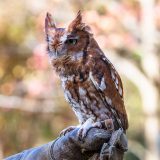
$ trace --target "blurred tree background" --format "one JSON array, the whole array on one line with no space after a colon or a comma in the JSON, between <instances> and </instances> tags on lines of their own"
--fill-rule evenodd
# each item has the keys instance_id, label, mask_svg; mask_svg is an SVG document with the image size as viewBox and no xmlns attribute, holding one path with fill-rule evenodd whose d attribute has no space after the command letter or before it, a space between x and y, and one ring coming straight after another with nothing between
<instances>
[{"instance_id":1,"label":"blurred tree background","mask_svg":"<svg viewBox=\"0 0 160 160\"><path fill-rule=\"evenodd\" d=\"M58 26L65 27L73 18L79 9L83 10L84 19L91 27L95 36L101 47L120 73L123 81L125 97L125 102L129 118L130 127L127 133L129 140L129 150L125 157L126 160L157 160L160 155L160 106L159 101L160 97L159 93L160 85L160 0L70 0L22 0L18 1L0 0L0 159L28 148L40 145L48 142L56 138L61 130L70 125L76 125L77 121L72 111L67 103L64 99L63 92L60 85L59 79L49 64L46 52L46 48L44 32L44 19L47 11L51 12L54 16Z\"/></svg>"}]
</instances>

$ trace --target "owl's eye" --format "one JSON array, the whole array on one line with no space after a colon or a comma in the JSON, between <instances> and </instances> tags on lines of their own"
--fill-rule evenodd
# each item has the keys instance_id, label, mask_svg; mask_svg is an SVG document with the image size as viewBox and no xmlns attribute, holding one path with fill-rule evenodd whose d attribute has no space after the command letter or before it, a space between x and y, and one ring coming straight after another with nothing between
<instances>
[{"instance_id":1,"label":"owl's eye","mask_svg":"<svg viewBox=\"0 0 160 160\"><path fill-rule=\"evenodd\" d=\"M69 39L67 40L66 41L67 44L75 45L77 43L77 39Z\"/></svg>"}]
</instances>

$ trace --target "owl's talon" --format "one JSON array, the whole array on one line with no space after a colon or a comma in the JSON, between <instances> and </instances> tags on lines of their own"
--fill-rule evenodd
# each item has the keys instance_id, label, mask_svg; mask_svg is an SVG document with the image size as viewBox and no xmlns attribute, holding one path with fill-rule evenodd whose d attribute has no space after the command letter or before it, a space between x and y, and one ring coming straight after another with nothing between
<instances>
[{"instance_id":1,"label":"owl's talon","mask_svg":"<svg viewBox=\"0 0 160 160\"><path fill-rule=\"evenodd\" d=\"M78 136L79 140L82 140L84 136L83 132L83 128L80 128L78 131Z\"/></svg>"},{"instance_id":2,"label":"owl's talon","mask_svg":"<svg viewBox=\"0 0 160 160\"><path fill-rule=\"evenodd\" d=\"M88 132L91 128L87 128L87 129L80 128L78 132L78 138L79 138L79 140L83 140L86 137ZM92 127L93 128L93 127Z\"/></svg>"},{"instance_id":3,"label":"owl's talon","mask_svg":"<svg viewBox=\"0 0 160 160\"><path fill-rule=\"evenodd\" d=\"M117 152L116 151L116 148L118 144L118 148L124 152L127 151L128 148L126 136L123 132L123 129L119 129L113 132L111 137L108 143L104 143L101 150L100 156L100 160L102 160L106 159L106 157L109 159L114 159L114 157L113 156L117 155L113 153Z\"/></svg>"},{"instance_id":4,"label":"owl's talon","mask_svg":"<svg viewBox=\"0 0 160 160\"><path fill-rule=\"evenodd\" d=\"M63 136L64 136L69 132L75 129L76 128L78 127L75 126L70 126L66 128L61 131L59 135L60 137Z\"/></svg>"},{"instance_id":5,"label":"owl's talon","mask_svg":"<svg viewBox=\"0 0 160 160\"><path fill-rule=\"evenodd\" d=\"M91 118L89 119L79 128L78 133L78 137L81 141L82 140L87 136L87 134L91 128L101 128L102 127L100 122L95 122L95 124L92 118Z\"/></svg>"}]
</instances>

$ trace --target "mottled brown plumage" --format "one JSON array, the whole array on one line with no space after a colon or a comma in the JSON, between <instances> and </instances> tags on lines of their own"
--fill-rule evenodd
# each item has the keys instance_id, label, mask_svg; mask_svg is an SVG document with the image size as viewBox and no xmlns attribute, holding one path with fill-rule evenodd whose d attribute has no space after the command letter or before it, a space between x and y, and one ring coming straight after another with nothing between
<instances>
[{"instance_id":1,"label":"mottled brown plumage","mask_svg":"<svg viewBox=\"0 0 160 160\"><path fill-rule=\"evenodd\" d=\"M115 69L109 60L107 59L95 40L89 26L82 22L82 17L80 12L78 12L77 16L70 24L67 29L61 28L57 28L49 12L46 17L45 25L46 37L48 45L48 52L50 57L51 63L59 75L62 82L62 87L63 87L66 100L69 102L77 117L81 125L85 123L88 119L92 118L93 122L99 122L104 121L107 119L113 119L114 127L118 129L118 128L122 127L125 131L128 127L128 122L123 99L123 88L122 83L120 77Z\"/></svg>"}]
</instances>

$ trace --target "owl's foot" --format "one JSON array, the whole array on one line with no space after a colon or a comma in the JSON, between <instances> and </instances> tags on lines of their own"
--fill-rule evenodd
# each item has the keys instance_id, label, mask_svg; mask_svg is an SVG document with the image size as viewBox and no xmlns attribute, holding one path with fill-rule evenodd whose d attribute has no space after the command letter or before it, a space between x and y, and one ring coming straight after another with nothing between
<instances>
[{"instance_id":1,"label":"owl's foot","mask_svg":"<svg viewBox=\"0 0 160 160\"><path fill-rule=\"evenodd\" d=\"M124 134L123 129L119 129L113 132L111 137L108 143L104 143L101 150L100 156L100 160L105 160L107 157L109 160L111 159L115 159L114 155L115 156L118 154L115 154L119 151L123 151L123 152L127 151L128 147L126 135ZM117 149L118 147L118 151Z\"/></svg>"},{"instance_id":2,"label":"owl's foot","mask_svg":"<svg viewBox=\"0 0 160 160\"><path fill-rule=\"evenodd\" d=\"M80 140L84 139L87 135L88 131L92 128L102 128L101 122L94 122L92 118L90 118L82 125L81 125L78 131L78 137Z\"/></svg>"},{"instance_id":3,"label":"owl's foot","mask_svg":"<svg viewBox=\"0 0 160 160\"><path fill-rule=\"evenodd\" d=\"M63 136L64 136L69 132L75 129L76 128L78 127L76 126L70 126L66 128L61 131L59 135L60 137Z\"/></svg>"}]
</instances>

